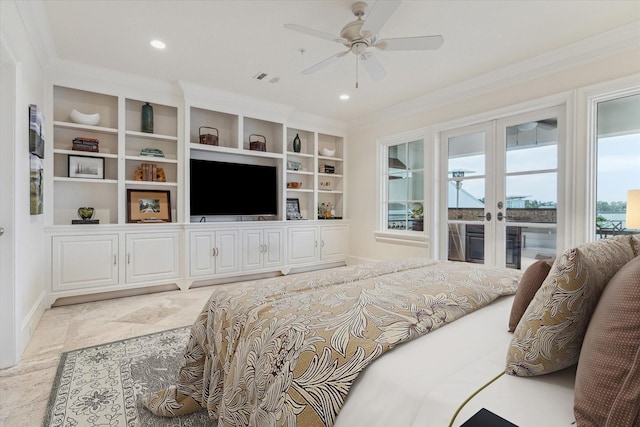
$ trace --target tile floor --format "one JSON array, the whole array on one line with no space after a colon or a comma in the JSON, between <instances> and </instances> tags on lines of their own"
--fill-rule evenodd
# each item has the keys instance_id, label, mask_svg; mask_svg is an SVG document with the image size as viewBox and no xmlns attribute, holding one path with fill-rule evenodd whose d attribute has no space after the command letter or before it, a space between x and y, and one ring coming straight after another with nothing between
<instances>
[{"instance_id":1,"label":"tile floor","mask_svg":"<svg viewBox=\"0 0 640 427\"><path fill-rule=\"evenodd\" d=\"M0 426L15 427L33 427L41 425L49 395L60 357L63 352L189 325L193 323L212 291L213 287L203 287L182 291L171 291L57 307L46 311L25 351L22 360L18 365L0 371Z\"/></svg>"}]
</instances>

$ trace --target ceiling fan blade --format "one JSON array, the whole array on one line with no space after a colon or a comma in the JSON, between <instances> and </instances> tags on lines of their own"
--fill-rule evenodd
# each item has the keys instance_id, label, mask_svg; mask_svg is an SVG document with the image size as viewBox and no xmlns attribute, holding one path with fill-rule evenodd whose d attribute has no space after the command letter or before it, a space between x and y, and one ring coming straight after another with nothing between
<instances>
[{"instance_id":1,"label":"ceiling fan blade","mask_svg":"<svg viewBox=\"0 0 640 427\"><path fill-rule=\"evenodd\" d=\"M336 61L351 51L349 50L342 52L340 52L302 71L301 74L308 75L313 73Z\"/></svg>"},{"instance_id":2,"label":"ceiling fan blade","mask_svg":"<svg viewBox=\"0 0 640 427\"><path fill-rule=\"evenodd\" d=\"M372 80L376 81L380 80L386 76L386 72L384 68L377 58L371 53L366 53L362 55L361 54L360 58L364 67L367 71L372 79Z\"/></svg>"},{"instance_id":3,"label":"ceiling fan blade","mask_svg":"<svg viewBox=\"0 0 640 427\"><path fill-rule=\"evenodd\" d=\"M305 34L324 39L344 44L346 43L346 40L334 35L320 31L294 24L285 24L284 27L291 30L300 32Z\"/></svg>"},{"instance_id":4,"label":"ceiling fan blade","mask_svg":"<svg viewBox=\"0 0 640 427\"><path fill-rule=\"evenodd\" d=\"M400 0L379 0L374 3L370 10L366 15L366 19L361 29L361 34L368 30L373 36L377 35L380 30L400 4Z\"/></svg>"},{"instance_id":5,"label":"ceiling fan blade","mask_svg":"<svg viewBox=\"0 0 640 427\"><path fill-rule=\"evenodd\" d=\"M442 36L438 35L436 36L423 36L399 38L384 39L377 42L374 46L379 49L388 51L399 50L435 50L442 46L444 40Z\"/></svg>"}]
</instances>

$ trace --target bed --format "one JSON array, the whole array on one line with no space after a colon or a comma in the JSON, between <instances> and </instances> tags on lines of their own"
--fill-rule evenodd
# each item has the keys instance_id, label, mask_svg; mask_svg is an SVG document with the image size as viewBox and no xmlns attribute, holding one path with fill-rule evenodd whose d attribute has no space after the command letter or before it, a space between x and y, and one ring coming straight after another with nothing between
<instances>
[{"instance_id":1,"label":"bed","mask_svg":"<svg viewBox=\"0 0 640 427\"><path fill-rule=\"evenodd\" d=\"M416 259L357 265L223 286L215 289L192 328L177 383L142 396L142 403L158 416L177 416L205 408L218 426L290 426L383 427L461 426L483 407L519 426L575 426L574 401L577 357L540 374L533 371L509 372L511 364L520 368L526 365L518 354L518 338L529 337L530 308L547 300L547 288L559 284L569 271L583 271L582 264L574 264L576 248L557 258L513 334L507 331L510 310L523 274L517 270L459 262ZM638 254L640 243L633 248L628 239L610 255L621 259L617 264L600 251L589 249L585 252L600 260L608 275L597 276L599 281L609 280L620 267ZM591 311L594 307L606 282L595 292L589 291ZM552 299L559 300L557 291Z\"/></svg>"},{"instance_id":2,"label":"bed","mask_svg":"<svg viewBox=\"0 0 640 427\"><path fill-rule=\"evenodd\" d=\"M143 403L154 413L165 416L175 416L205 407L219 426L270 425L332 426L354 381L365 368L388 351L438 329L487 306L499 298L514 294L521 274L518 270L492 268L477 264L421 259L363 264L223 286L214 291L192 328L177 384L146 396Z\"/></svg>"}]
</instances>

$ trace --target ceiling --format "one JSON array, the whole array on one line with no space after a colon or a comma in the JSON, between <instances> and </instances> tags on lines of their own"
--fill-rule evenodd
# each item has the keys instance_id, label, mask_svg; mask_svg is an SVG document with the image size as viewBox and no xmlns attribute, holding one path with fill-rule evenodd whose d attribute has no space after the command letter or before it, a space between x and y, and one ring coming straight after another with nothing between
<instances>
[{"instance_id":1,"label":"ceiling","mask_svg":"<svg viewBox=\"0 0 640 427\"><path fill-rule=\"evenodd\" d=\"M381 81L372 81L361 66L358 73L359 88L355 89L356 75L356 57L350 53L337 62L310 75L302 75L301 71L345 49L341 44L285 29L284 24L293 23L338 36L343 26L355 18L350 9L352 1L190 1L43 0L43 4L55 51L53 58L78 62L167 81L183 81L268 100L290 106L300 111L348 122L394 105L566 46L635 21L640 24L640 1L497 1L403 1L380 31L379 38L389 38L428 35L443 35L445 44L436 51L397 52L372 50L388 72ZM155 38L163 40L167 46L162 52L151 48L148 42ZM337 99L343 92L352 96L347 102ZM261 81L253 78L261 72L269 76ZM277 83L268 82L275 77L279 79Z\"/></svg>"}]
</instances>

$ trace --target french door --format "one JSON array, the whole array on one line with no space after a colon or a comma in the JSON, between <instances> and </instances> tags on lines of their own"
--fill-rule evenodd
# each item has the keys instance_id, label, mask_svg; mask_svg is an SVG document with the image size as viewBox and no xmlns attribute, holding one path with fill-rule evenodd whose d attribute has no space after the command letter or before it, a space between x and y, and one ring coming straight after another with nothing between
<instances>
[{"instance_id":1,"label":"french door","mask_svg":"<svg viewBox=\"0 0 640 427\"><path fill-rule=\"evenodd\" d=\"M539 259L555 258L557 245L559 177L558 167L564 132L564 119L560 108L550 108L441 132L441 206L442 230L440 250L450 260L471 262L522 269Z\"/></svg>"}]
</instances>

